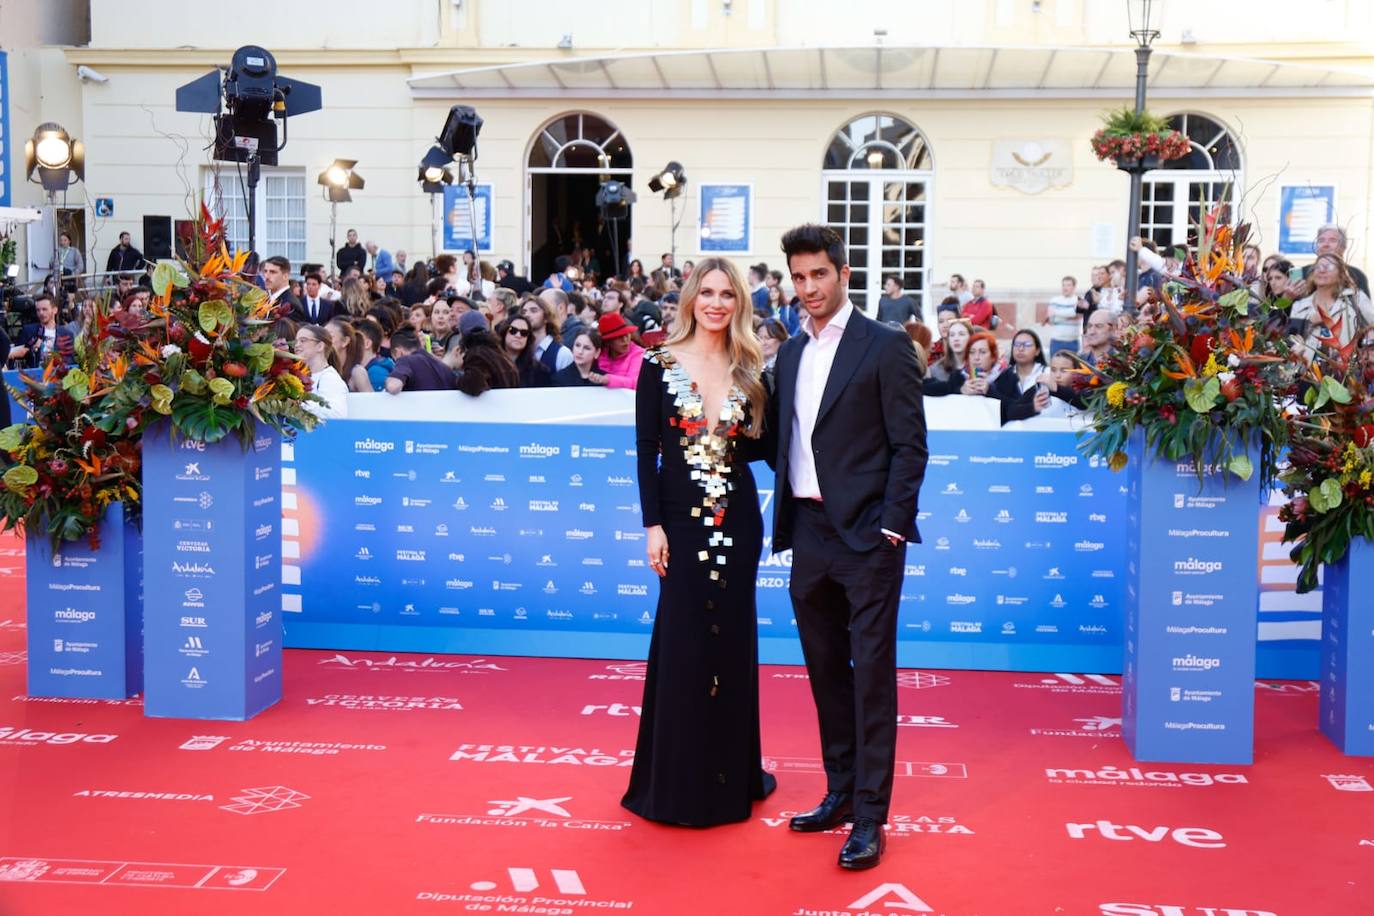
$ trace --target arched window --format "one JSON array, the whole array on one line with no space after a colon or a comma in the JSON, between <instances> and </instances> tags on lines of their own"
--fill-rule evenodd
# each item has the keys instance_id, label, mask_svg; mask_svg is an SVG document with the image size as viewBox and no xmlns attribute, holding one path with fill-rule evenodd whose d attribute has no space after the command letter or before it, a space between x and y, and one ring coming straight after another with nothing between
<instances>
[{"instance_id":1,"label":"arched window","mask_svg":"<svg viewBox=\"0 0 1374 916\"><path fill-rule=\"evenodd\" d=\"M611 171L629 170L633 164L628 144L620 130L597 115L586 113L572 113L561 116L548 124L539 132L532 146L528 162L530 169L554 169L561 170L584 169Z\"/></svg>"},{"instance_id":2,"label":"arched window","mask_svg":"<svg viewBox=\"0 0 1374 916\"><path fill-rule=\"evenodd\" d=\"M1141 234L1165 249L1186 245L1202 215L1218 203L1234 203L1243 189L1241 148L1237 139L1228 128L1209 117L1194 113L1179 113L1168 118L1170 127L1181 132L1188 138L1191 148L1189 155L1164 163L1163 168L1145 174L1142 189Z\"/></svg>"},{"instance_id":3,"label":"arched window","mask_svg":"<svg viewBox=\"0 0 1374 916\"><path fill-rule=\"evenodd\" d=\"M925 136L911 123L894 115L875 113L855 118L834 134L823 159L824 222L845 238L851 267L850 296L857 306L874 315L885 275L898 275L907 294L921 302L927 286L928 261L926 247L933 164Z\"/></svg>"},{"instance_id":4,"label":"arched window","mask_svg":"<svg viewBox=\"0 0 1374 916\"><path fill-rule=\"evenodd\" d=\"M630 145L620 130L606 119L590 112L571 112L557 116L536 131L529 148L526 170L526 260L532 281L538 283L551 273L559 256L590 249L590 260L573 265L604 277L625 269L631 218L614 221L604 219L595 202L600 183L611 178L630 184L633 163Z\"/></svg>"}]
</instances>

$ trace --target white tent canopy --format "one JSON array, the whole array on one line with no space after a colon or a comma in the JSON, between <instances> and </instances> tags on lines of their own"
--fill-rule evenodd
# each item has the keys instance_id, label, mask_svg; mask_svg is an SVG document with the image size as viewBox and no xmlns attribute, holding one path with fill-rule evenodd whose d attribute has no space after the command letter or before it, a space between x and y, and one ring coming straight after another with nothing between
<instances>
[{"instance_id":1,"label":"white tent canopy","mask_svg":"<svg viewBox=\"0 0 1374 916\"><path fill-rule=\"evenodd\" d=\"M39 221L44 217L42 211L36 208L6 207L0 207L0 234L10 234L16 226Z\"/></svg>"},{"instance_id":2,"label":"white tent canopy","mask_svg":"<svg viewBox=\"0 0 1374 916\"><path fill-rule=\"evenodd\" d=\"M790 97L817 98L1120 97L1134 92L1136 60L1133 48L917 47L871 46L670 51L581 57L471 68L413 77L408 82L415 97L630 97L739 98ZM1152 56L1149 83L1151 93L1241 97L1374 96L1374 72L1266 60L1159 51Z\"/></svg>"}]
</instances>

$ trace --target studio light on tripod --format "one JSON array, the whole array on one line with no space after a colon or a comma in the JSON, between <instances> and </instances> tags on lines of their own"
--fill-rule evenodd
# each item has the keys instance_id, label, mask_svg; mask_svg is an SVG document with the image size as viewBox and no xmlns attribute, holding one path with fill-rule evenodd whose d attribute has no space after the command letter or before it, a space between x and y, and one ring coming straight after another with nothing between
<instances>
[{"instance_id":1,"label":"studio light on tripod","mask_svg":"<svg viewBox=\"0 0 1374 916\"><path fill-rule=\"evenodd\" d=\"M417 175L423 191L427 193L441 193L445 186L453 183L454 177L450 167L454 160L437 143L429 149L419 164Z\"/></svg>"},{"instance_id":2,"label":"studio light on tripod","mask_svg":"<svg viewBox=\"0 0 1374 916\"><path fill-rule=\"evenodd\" d=\"M350 190L361 190L365 185L365 180L352 170L356 164L357 160L337 159L317 177L317 183L325 187L325 196L332 203L351 202Z\"/></svg>"},{"instance_id":3,"label":"studio light on tripod","mask_svg":"<svg viewBox=\"0 0 1374 916\"><path fill-rule=\"evenodd\" d=\"M53 122L46 122L37 127L32 137L25 144L26 173L29 180L39 183L48 191L64 190L77 181L84 180L84 145L79 141L73 140L63 127Z\"/></svg>"},{"instance_id":4,"label":"studio light on tripod","mask_svg":"<svg viewBox=\"0 0 1374 916\"><path fill-rule=\"evenodd\" d=\"M662 171L649 180L648 187L651 192L662 193L665 199L672 199L681 195L686 184L687 180L681 164L675 161L670 161Z\"/></svg>"}]
</instances>

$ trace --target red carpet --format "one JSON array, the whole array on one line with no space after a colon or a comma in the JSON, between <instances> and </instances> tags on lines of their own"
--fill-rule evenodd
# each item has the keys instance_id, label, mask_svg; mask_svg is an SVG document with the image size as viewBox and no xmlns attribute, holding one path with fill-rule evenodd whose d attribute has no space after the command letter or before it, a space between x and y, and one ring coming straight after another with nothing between
<instances>
[{"instance_id":1,"label":"red carpet","mask_svg":"<svg viewBox=\"0 0 1374 916\"><path fill-rule=\"evenodd\" d=\"M887 858L876 871L848 875L833 865L842 835L792 835L785 826L788 813L812 805L824 791L807 683L802 669L777 667L762 672L764 746L781 785L750 822L707 830L674 829L641 822L618 807L635 735L641 664L593 661L288 651L284 702L247 724L144 720L137 703L29 700L24 695L21 558L5 539L0 556L0 914L526 913L763 914L1159 914L1163 916L1326 916L1374 914L1374 764L1340 755L1315 731L1315 684L1259 685L1258 763L1252 767L1134 765L1120 740L1116 679L972 672L903 672L898 774Z\"/></svg>"}]
</instances>

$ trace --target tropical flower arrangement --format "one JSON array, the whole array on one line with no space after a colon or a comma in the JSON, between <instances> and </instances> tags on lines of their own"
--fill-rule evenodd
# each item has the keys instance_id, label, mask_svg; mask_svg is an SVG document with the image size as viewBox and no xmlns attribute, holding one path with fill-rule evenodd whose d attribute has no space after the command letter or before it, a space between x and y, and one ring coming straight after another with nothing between
<instances>
[{"instance_id":1,"label":"tropical flower arrangement","mask_svg":"<svg viewBox=\"0 0 1374 916\"><path fill-rule=\"evenodd\" d=\"M1184 135L1170 128L1167 121L1145 112L1137 113L1128 107L1109 112L1104 118L1104 126L1092 136L1091 145L1095 156L1102 161L1136 160L1148 156L1158 157L1162 162L1189 155L1191 145Z\"/></svg>"},{"instance_id":2,"label":"tropical flower arrangement","mask_svg":"<svg viewBox=\"0 0 1374 916\"><path fill-rule=\"evenodd\" d=\"M130 366L118 343L123 332L118 317L100 306L89 318L90 323L69 350L52 353L39 376L20 374L20 385L9 389L29 414L29 421L0 429L0 481L0 528L47 532L55 549L59 542L87 539L94 550L99 547L101 521L110 503L123 502L126 517L137 518L141 501L141 436L146 415L141 405L116 394Z\"/></svg>"},{"instance_id":3,"label":"tropical flower arrangement","mask_svg":"<svg viewBox=\"0 0 1374 916\"><path fill-rule=\"evenodd\" d=\"M1304 397L1289 419L1291 436L1286 468L1279 474L1289 501L1280 509L1279 517L1285 524L1284 541L1295 545L1289 555L1300 568L1296 591L1304 593L1316 588L1319 566L1343 559L1356 536L1374 540L1374 367L1355 355L1360 334L1343 347L1339 344L1341 320L1319 312L1316 321L1330 332L1306 364Z\"/></svg>"},{"instance_id":4,"label":"tropical flower arrangement","mask_svg":"<svg viewBox=\"0 0 1374 916\"><path fill-rule=\"evenodd\" d=\"M188 262L160 264L154 271L151 319L136 329L131 371L123 383L137 399L170 420L174 434L211 444L234 432L245 445L251 443L258 421L284 433L313 429L319 419L305 408L308 403L325 401L311 392L312 382L307 366L290 353L273 349L272 327L278 316L265 291L240 277L248 252L227 253L223 220L215 220L202 203Z\"/></svg>"},{"instance_id":5,"label":"tropical flower arrangement","mask_svg":"<svg viewBox=\"0 0 1374 916\"><path fill-rule=\"evenodd\" d=\"M1290 359L1284 314L1256 298L1241 278L1243 250L1249 227L1224 225L1211 214L1198 229L1203 240L1185 262L1180 274L1165 285L1158 314L1145 315L1097 366L1078 370L1086 379L1086 400L1092 413L1091 436L1080 447L1089 454L1106 457L1114 471L1126 467L1128 442L1138 430L1144 434L1145 449L1168 461L1192 460L1200 481L1209 469L1223 469L1247 481L1256 470L1251 445L1257 443L1261 485L1273 481L1276 451L1288 440L1288 426L1279 400L1296 390L1297 369Z\"/></svg>"}]
</instances>

